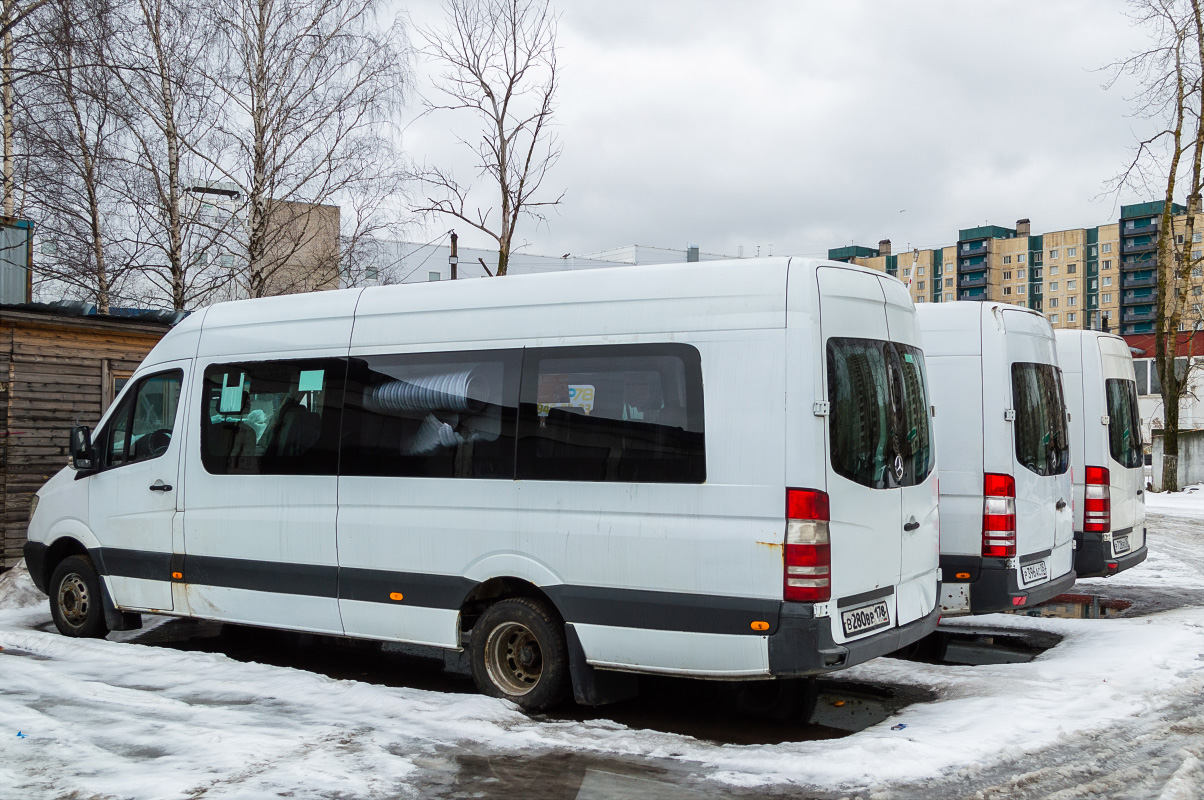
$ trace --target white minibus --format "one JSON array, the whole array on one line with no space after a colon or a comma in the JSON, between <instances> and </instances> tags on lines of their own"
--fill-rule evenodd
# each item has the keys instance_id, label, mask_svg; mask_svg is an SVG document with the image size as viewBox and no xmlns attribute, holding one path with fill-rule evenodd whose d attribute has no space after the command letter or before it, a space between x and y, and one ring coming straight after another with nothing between
<instances>
[{"instance_id":1,"label":"white minibus","mask_svg":"<svg viewBox=\"0 0 1204 800\"><path fill-rule=\"evenodd\" d=\"M39 491L24 555L62 633L84 637L139 624L141 611L468 651L478 687L530 710L547 708L572 691L579 702L598 704L632 695L637 672L733 680L815 675L890 652L935 630L939 611L937 486L924 364L914 310L903 284L881 273L832 262L780 258L621 268L327 292L216 304L184 319L151 352L94 430L72 430L72 463Z\"/></svg>"},{"instance_id":2,"label":"white minibus","mask_svg":"<svg viewBox=\"0 0 1204 800\"><path fill-rule=\"evenodd\" d=\"M936 411L936 439L940 467L942 606L944 615L987 613L1036 605L1066 591L1074 584L1070 460L1066 407L1052 328L1043 315L1025 308L992 302L958 302L917 306Z\"/></svg>"},{"instance_id":3,"label":"white minibus","mask_svg":"<svg viewBox=\"0 0 1204 800\"><path fill-rule=\"evenodd\" d=\"M1074 497L1076 550L1075 569L1079 577L1110 576L1141 563L1147 556L1144 493L1144 454L1133 361L1130 350L1122 337L1096 331L1057 330L1058 359L1063 371L1071 419L1070 434Z\"/></svg>"}]
</instances>

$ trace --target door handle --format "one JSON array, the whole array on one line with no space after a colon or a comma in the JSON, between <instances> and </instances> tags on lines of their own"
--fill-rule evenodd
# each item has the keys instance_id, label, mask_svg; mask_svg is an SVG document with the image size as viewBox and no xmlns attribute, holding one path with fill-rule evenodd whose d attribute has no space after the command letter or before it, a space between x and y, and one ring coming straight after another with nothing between
<instances>
[{"instance_id":1,"label":"door handle","mask_svg":"<svg viewBox=\"0 0 1204 800\"><path fill-rule=\"evenodd\" d=\"M173 487L169 484L166 484L161 481L157 481L157 482L149 487L150 491L159 491L164 492L171 491Z\"/></svg>"},{"instance_id":2,"label":"door handle","mask_svg":"<svg viewBox=\"0 0 1204 800\"><path fill-rule=\"evenodd\" d=\"M920 523L917 521L912 521L904 524L904 530L909 532L917 529L920 527Z\"/></svg>"},{"instance_id":3,"label":"door handle","mask_svg":"<svg viewBox=\"0 0 1204 800\"><path fill-rule=\"evenodd\" d=\"M1139 489L1136 493L1136 496L1142 496L1143 492L1144 491Z\"/></svg>"},{"instance_id":4,"label":"door handle","mask_svg":"<svg viewBox=\"0 0 1204 800\"><path fill-rule=\"evenodd\" d=\"M1061 498L1056 505L1056 510L1060 511L1066 507L1066 502Z\"/></svg>"}]
</instances>

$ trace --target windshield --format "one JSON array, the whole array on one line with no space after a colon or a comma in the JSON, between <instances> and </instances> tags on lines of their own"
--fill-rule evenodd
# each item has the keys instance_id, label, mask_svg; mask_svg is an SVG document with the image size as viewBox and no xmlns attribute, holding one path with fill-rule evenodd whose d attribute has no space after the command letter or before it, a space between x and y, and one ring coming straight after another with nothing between
<instances>
[{"instance_id":1,"label":"windshield","mask_svg":"<svg viewBox=\"0 0 1204 800\"><path fill-rule=\"evenodd\" d=\"M1069 443L1060 369L1049 364L1015 363L1012 367L1013 404L1016 418L1014 424L1016 457L1020 464L1037 475L1048 476L1062 474L1067 471L1069 463Z\"/></svg>"}]
</instances>

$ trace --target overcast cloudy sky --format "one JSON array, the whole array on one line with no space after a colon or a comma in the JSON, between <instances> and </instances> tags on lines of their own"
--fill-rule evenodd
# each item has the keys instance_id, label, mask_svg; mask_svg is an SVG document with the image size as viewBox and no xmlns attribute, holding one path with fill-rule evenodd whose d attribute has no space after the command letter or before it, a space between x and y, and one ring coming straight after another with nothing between
<instances>
[{"instance_id":1,"label":"overcast cloudy sky","mask_svg":"<svg viewBox=\"0 0 1204 800\"><path fill-rule=\"evenodd\" d=\"M566 191L564 202L544 226L525 222L518 233L530 254L579 254L632 243L679 248L695 242L706 252L744 253L825 254L828 247L892 238L896 249L951 244L959 228L1031 217L1034 233L1114 222L1123 203L1149 199L1128 193L1105 195L1107 181L1123 167L1131 145L1149 123L1131 117L1126 84L1105 91L1105 65L1143 47L1147 33L1132 26L1121 0L830 2L719 0L560 0L561 105L557 116L565 153L546 185ZM472 166L452 143L467 118L449 114L422 119L406 130L405 147L418 161ZM426 240L454 225L466 245L489 246L482 236L450 222L412 228L411 239ZM417 25L439 21L437 0L414 0L408 11ZM419 62L419 88L426 91L424 65Z\"/></svg>"}]
</instances>

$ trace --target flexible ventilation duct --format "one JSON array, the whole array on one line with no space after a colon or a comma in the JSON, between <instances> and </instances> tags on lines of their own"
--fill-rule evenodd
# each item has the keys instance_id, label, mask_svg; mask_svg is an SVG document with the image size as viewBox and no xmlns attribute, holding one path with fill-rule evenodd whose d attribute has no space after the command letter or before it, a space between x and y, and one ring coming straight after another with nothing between
<instances>
[{"instance_id":1,"label":"flexible ventilation duct","mask_svg":"<svg viewBox=\"0 0 1204 800\"><path fill-rule=\"evenodd\" d=\"M489 378L470 370L415 377L407 380L394 380L366 389L364 395L364 408L379 413L395 413L428 411L477 412L483 408L490 393Z\"/></svg>"}]
</instances>

